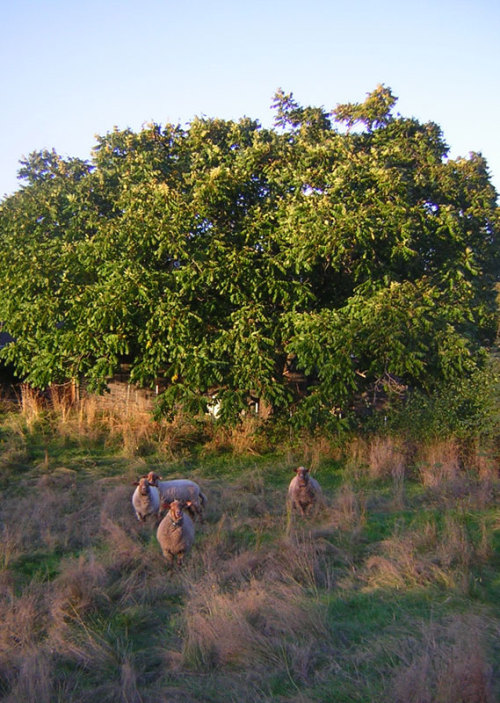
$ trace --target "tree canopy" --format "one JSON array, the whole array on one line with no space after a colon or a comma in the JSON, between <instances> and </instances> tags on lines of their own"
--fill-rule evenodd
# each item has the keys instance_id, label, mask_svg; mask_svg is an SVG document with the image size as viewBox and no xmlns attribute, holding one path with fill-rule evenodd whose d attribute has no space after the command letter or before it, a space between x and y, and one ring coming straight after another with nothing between
<instances>
[{"instance_id":1,"label":"tree canopy","mask_svg":"<svg viewBox=\"0 0 500 703\"><path fill-rule=\"evenodd\" d=\"M85 379L94 389L102 388L123 361L129 363L132 381L146 386L162 375L169 381L161 399L166 411L183 404L200 409L216 393L225 418L239 414L249 395L265 399L277 413L293 414L298 422L314 423L352 405L355 398L385 378L396 377L404 384L429 391L443 380L469 375L480 365L495 336L495 283L499 268L498 211L486 161L479 153L451 161L439 126L392 114L396 100L390 89L380 85L360 104L338 105L333 111L301 105L280 90L274 98L275 128L265 129L256 121L195 118L187 126L150 124L138 132L117 129L98 139L90 162L62 158L54 152L33 153L20 166L21 189L1 202L0 320L15 340L0 353L28 383L38 387L71 379ZM309 379L308 393L297 395L284 372L290 364Z\"/></svg>"}]
</instances>

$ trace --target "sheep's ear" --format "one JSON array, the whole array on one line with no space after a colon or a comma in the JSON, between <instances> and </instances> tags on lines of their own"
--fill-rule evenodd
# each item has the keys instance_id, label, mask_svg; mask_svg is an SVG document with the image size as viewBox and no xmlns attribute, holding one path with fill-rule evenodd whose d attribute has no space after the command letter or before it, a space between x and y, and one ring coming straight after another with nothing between
<instances>
[{"instance_id":1,"label":"sheep's ear","mask_svg":"<svg viewBox=\"0 0 500 703\"><path fill-rule=\"evenodd\" d=\"M162 503L162 509L165 510L169 510L170 508L171 503L167 501L166 501Z\"/></svg>"},{"instance_id":2,"label":"sheep's ear","mask_svg":"<svg viewBox=\"0 0 500 703\"><path fill-rule=\"evenodd\" d=\"M139 484L139 482L138 481L134 481L133 483L132 481L132 485L138 486Z\"/></svg>"}]
</instances>

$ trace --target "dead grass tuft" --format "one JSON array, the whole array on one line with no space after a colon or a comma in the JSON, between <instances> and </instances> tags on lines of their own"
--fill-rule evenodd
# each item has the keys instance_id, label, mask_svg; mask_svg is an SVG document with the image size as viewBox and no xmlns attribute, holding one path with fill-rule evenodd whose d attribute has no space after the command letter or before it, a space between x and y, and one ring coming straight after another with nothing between
<instances>
[{"instance_id":1,"label":"dead grass tuft","mask_svg":"<svg viewBox=\"0 0 500 703\"><path fill-rule=\"evenodd\" d=\"M368 469L369 459L369 445L363 438L355 438L345 447L345 471L348 478L355 481L358 480L365 475Z\"/></svg>"},{"instance_id":2,"label":"dead grass tuft","mask_svg":"<svg viewBox=\"0 0 500 703\"><path fill-rule=\"evenodd\" d=\"M239 423L234 427L225 428L218 425L213 425L211 437L204 443L203 452L207 454L229 451L238 456L249 455L260 455L266 448L266 439L261 431L262 423L262 419L249 415L243 417Z\"/></svg>"},{"instance_id":3,"label":"dead grass tuft","mask_svg":"<svg viewBox=\"0 0 500 703\"><path fill-rule=\"evenodd\" d=\"M320 633L324 633L324 625L318 612L304 597L303 589L296 585L251 579L248 583L230 591L223 591L213 573L205 581L192 584L189 590L185 610L185 633L182 651L184 667L209 670L225 667L240 669L272 667L280 672L289 671L291 677L299 679L308 675L313 661L313 643Z\"/></svg>"},{"instance_id":4,"label":"dead grass tuft","mask_svg":"<svg viewBox=\"0 0 500 703\"><path fill-rule=\"evenodd\" d=\"M18 530L14 526L8 525L2 525L0 536L0 570L5 571L9 566L12 560L18 556L20 550L21 538Z\"/></svg>"},{"instance_id":5,"label":"dead grass tuft","mask_svg":"<svg viewBox=\"0 0 500 703\"><path fill-rule=\"evenodd\" d=\"M2 699L7 703L53 703L53 664L51 656L42 648L32 648L23 654L18 666L12 673L10 684L11 688L9 695Z\"/></svg>"},{"instance_id":6,"label":"dead grass tuft","mask_svg":"<svg viewBox=\"0 0 500 703\"><path fill-rule=\"evenodd\" d=\"M172 421L154 419L149 405L137 403L107 407L102 404L96 396L87 395L80 396L73 384L69 383L59 386L52 386L44 396L25 385L21 386L21 416L25 427L29 433L36 427L47 429L61 437L76 439L83 445L95 442L103 442L108 446L121 451L124 456L133 457L159 452L171 457L178 456L185 450L203 439L205 430L202 422L179 411L175 415ZM252 434L249 427L248 434Z\"/></svg>"},{"instance_id":7,"label":"dead grass tuft","mask_svg":"<svg viewBox=\"0 0 500 703\"><path fill-rule=\"evenodd\" d=\"M403 661L396 671L387 692L388 700L395 703L493 703L492 676L492 669L488 661L487 648L489 624L482 618L475 616L456 616L444 624L432 624L424 626L420 638L412 637L398 642L398 655Z\"/></svg>"},{"instance_id":8,"label":"dead grass tuft","mask_svg":"<svg viewBox=\"0 0 500 703\"><path fill-rule=\"evenodd\" d=\"M49 398L49 405L53 412L54 418L56 419L59 430L64 432L64 429L69 420L74 418L75 412L75 405L77 401L77 387L73 382L59 385L54 385L50 387L48 392Z\"/></svg>"},{"instance_id":9,"label":"dead grass tuft","mask_svg":"<svg viewBox=\"0 0 500 703\"><path fill-rule=\"evenodd\" d=\"M120 666L120 700L126 703L141 703L142 701L137 684L137 673L133 664L128 657L125 657Z\"/></svg>"},{"instance_id":10,"label":"dead grass tuft","mask_svg":"<svg viewBox=\"0 0 500 703\"><path fill-rule=\"evenodd\" d=\"M317 469L323 460L328 459L332 459L339 460L341 456L341 451L337 442L330 439L330 438L320 434L315 434L302 439L302 445L300 454L303 458L302 462L313 470Z\"/></svg>"},{"instance_id":11,"label":"dead grass tuft","mask_svg":"<svg viewBox=\"0 0 500 703\"><path fill-rule=\"evenodd\" d=\"M497 459L491 454L484 452L477 452L474 457L473 464L477 471L479 480L482 482L492 483L497 482L500 477L500 468Z\"/></svg>"},{"instance_id":12,"label":"dead grass tuft","mask_svg":"<svg viewBox=\"0 0 500 703\"><path fill-rule=\"evenodd\" d=\"M365 565L366 569L365 576L367 584L372 588L387 587L401 589L409 586L426 585L437 583L464 592L468 592L471 567L475 564L482 563L489 554L489 545L485 543L486 536L484 531L477 545L473 542L463 522L448 514L440 530L435 519L430 519L423 525L401 533L397 529L392 537L379 543L379 553L368 558Z\"/></svg>"},{"instance_id":13,"label":"dead grass tuft","mask_svg":"<svg viewBox=\"0 0 500 703\"><path fill-rule=\"evenodd\" d=\"M274 550L268 554L266 574L272 575L273 579L281 583L296 585L317 593L320 587L324 587L328 582L328 573L325 568L324 556L327 544L324 540L316 538L308 532L302 530L293 533L286 539L278 541Z\"/></svg>"},{"instance_id":14,"label":"dead grass tuft","mask_svg":"<svg viewBox=\"0 0 500 703\"><path fill-rule=\"evenodd\" d=\"M0 620L2 624L0 631L0 658L2 662L9 661L25 654L28 651L36 645L38 627L43 618L43 612L39 595L36 591L28 590L19 596L15 596L13 591L8 591L2 594L0 601Z\"/></svg>"},{"instance_id":15,"label":"dead grass tuft","mask_svg":"<svg viewBox=\"0 0 500 703\"><path fill-rule=\"evenodd\" d=\"M32 552L38 549L53 551L57 548L74 548L87 546L92 540L97 529L99 508L98 501L93 498L90 490L82 487L77 488L72 472L62 472L51 479L47 474L40 477L35 486L28 487L22 494L3 506L3 518L7 524L22 526L19 532L19 548L27 552Z\"/></svg>"},{"instance_id":16,"label":"dead grass tuft","mask_svg":"<svg viewBox=\"0 0 500 703\"><path fill-rule=\"evenodd\" d=\"M65 624L79 618L84 614L95 611L109 600L107 595L106 588L108 579L105 568L92 556L86 557L82 556L75 560L71 559L62 563L59 575L54 579L50 600L50 612L52 620L52 632L54 637L54 630L58 628L64 628Z\"/></svg>"},{"instance_id":17,"label":"dead grass tuft","mask_svg":"<svg viewBox=\"0 0 500 703\"><path fill-rule=\"evenodd\" d=\"M219 532L219 541L216 546L213 538L204 542L203 548L190 563L182 578L186 594L184 613L185 623L180 666L200 671L227 670L259 672L269 667L294 681L305 680L310 674L317 652L317 639L326 636L326 619L318 600L311 594L317 594L327 577L323 559L325 550L324 541L314 539L305 532L253 550L237 548L232 552L227 518Z\"/></svg>"},{"instance_id":18,"label":"dead grass tuft","mask_svg":"<svg viewBox=\"0 0 500 703\"><path fill-rule=\"evenodd\" d=\"M118 563L121 569L125 569L128 563L132 566L144 560L144 548L131 531L121 526L112 520L104 517L101 523L104 536L104 542L107 546L113 562L116 566Z\"/></svg>"},{"instance_id":19,"label":"dead grass tuft","mask_svg":"<svg viewBox=\"0 0 500 703\"><path fill-rule=\"evenodd\" d=\"M356 493L352 487L348 484L344 484L339 489L333 501L331 512L333 525L338 529L359 532L362 528L366 521L366 508L364 498Z\"/></svg>"},{"instance_id":20,"label":"dead grass tuft","mask_svg":"<svg viewBox=\"0 0 500 703\"><path fill-rule=\"evenodd\" d=\"M455 481L460 477L460 449L458 443L454 440L446 440L424 446L420 451L417 457L419 475L424 486L434 488L439 486L444 483Z\"/></svg>"},{"instance_id":21,"label":"dead grass tuft","mask_svg":"<svg viewBox=\"0 0 500 703\"><path fill-rule=\"evenodd\" d=\"M375 479L382 479L391 478L396 481L400 481L404 478L405 470L405 454L400 442L390 437L376 437L368 444L368 466L370 478Z\"/></svg>"},{"instance_id":22,"label":"dead grass tuft","mask_svg":"<svg viewBox=\"0 0 500 703\"><path fill-rule=\"evenodd\" d=\"M175 459L188 454L191 447L202 442L205 437L206 428L203 423L198 418L194 418L178 409L172 420L168 421L163 419L155 424L156 440L158 451L171 459Z\"/></svg>"},{"instance_id":23,"label":"dead grass tuft","mask_svg":"<svg viewBox=\"0 0 500 703\"><path fill-rule=\"evenodd\" d=\"M19 595L15 594L14 583L9 587L4 587L0 596L0 689L7 692L8 696L1 700L16 701L34 701L39 699L31 695L40 686L40 700L49 701L51 670L44 656L44 647L42 643L42 636L46 615L42 595L39 589L29 587Z\"/></svg>"},{"instance_id":24,"label":"dead grass tuft","mask_svg":"<svg viewBox=\"0 0 500 703\"><path fill-rule=\"evenodd\" d=\"M103 525L109 520L113 523L127 529L132 530L141 527L134 513L131 499L133 494L134 488L131 484L127 485L120 481L119 483L111 482L106 483L103 497L100 509L100 524Z\"/></svg>"},{"instance_id":25,"label":"dead grass tuft","mask_svg":"<svg viewBox=\"0 0 500 703\"><path fill-rule=\"evenodd\" d=\"M55 656L63 660L74 662L77 667L92 671L94 676L108 682L100 690L99 698L103 700L129 700L120 693L132 695L135 689L135 675L126 650L127 646L122 638L117 638L109 624L108 614L114 612L112 597L116 596L113 590L113 574L91 554L87 557L69 560L62 565L60 575L54 580L51 592L48 596L49 608L49 618L46 643ZM97 689L93 689L93 695L97 696Z\"/></svg>"},{"instance_id":26,"label":"dead grass tuft","mask_svg":"<svg viewBox=\"0 0 500 703\"><path fill-rule=\"evenodd\" d=\"M35 390L26 384L22 384L19 386L20 394L20 402L22 415L29 430L31 430L39 421L44 411L44 403L43 398L40 392Z\"/></svg>"},{"instance_id":27,"label":"dead grass tuft","mask_svg":"<svg viewBox=\"0 0 500 703\"><path fill-rule=\"evenodd\" d=\"M153 420L149 411L136 409L132 411L125 407L124 409L116 408L101 415L102 426L107 429L107 443L112 446L119 446L123 454L128 457L133 457L143 454L151 453L158 442L158 426Z\"/></svg>"}]
</instances>

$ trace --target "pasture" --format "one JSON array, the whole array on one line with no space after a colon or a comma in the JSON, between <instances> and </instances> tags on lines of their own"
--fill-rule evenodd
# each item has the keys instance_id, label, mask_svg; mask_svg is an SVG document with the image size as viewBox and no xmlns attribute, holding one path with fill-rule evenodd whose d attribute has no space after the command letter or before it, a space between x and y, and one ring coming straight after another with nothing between
<instances>
[{"instance_id":1,"label":"pasture","mask_svg":"<svg viewBox=\"0 0 500 703\"><path fill-rule=\"evenodd\" d=\"M316 438L265 452L242 434L230 446L219 441L199 446L178 428L157 433L155 446L140 419L101 418L11 410L5 403L0 418L0 614L0 699L8 702L67 703L229 703L304 702L367 703L492 703L500 698L500 487L496 457L470 449L467 453L452 440L410 448L388 436L351 440L342 447ZM199 483L208 500L204 523L196 522L195 543L182 568L169 569L156 538L154 522L139 523L131 505L133 482L151 470L167 478L190 478ZM323 489L326 507L307 519L286 510L287 487L298 465L307 465Z\"/></svg>"}]
</instances>

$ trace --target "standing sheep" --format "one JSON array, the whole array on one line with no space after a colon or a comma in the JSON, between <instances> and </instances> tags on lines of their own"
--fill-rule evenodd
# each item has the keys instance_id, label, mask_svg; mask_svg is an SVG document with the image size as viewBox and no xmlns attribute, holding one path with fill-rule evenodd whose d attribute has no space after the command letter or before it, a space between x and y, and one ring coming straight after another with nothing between
<instances>
[{"instance_id":1,"label":"standing sheep","mask_svg":"<svg viewBox=\"0 0 500 703\"><path fill-rule=\"evenodd\" d=\"M307 468L301 466L295 469L296 476L291 481L289 485L287 502L290 510L297 509L302 516L309 515L323 505L323 497L322 490L317 480L310 476Z\"/></svg>"},{"instance_id":2,"label":"standing sheep","mask_svg":"<svg viewBox=\"0 0 500 703\"><path fill-rule=\"evenodd\" d=\"M138 520L144 522L149 515L153 515L158 520L160 508L160 494L157 487L150 485L146 477L142 477L140 480L133 483L136 487L132 497L132 504Z\"/></svg>"},{"instance_id":3,"label":"standing sheep","mask_svg":"<svg viewBox=\"0 0 500 703\"><path fill-rule=\"evenodd\" d=\"M195 482L188 479L183 479L161 480L161 478L155 471L150 471L147 475L147 479L150 485L157 487L160 495L160 500L164 502L170 502L176 500L189 501L189 511L193 519L199 518L203 523L203 510L205 509L207 500L205 495L201 491L200 487Z\"/></svg>"},{"instance_id":4,"label":"standing sheep","mask_svg":"<svg viewBox=\"0 0 500 703\"><path fill-rule=\"evenodd\" d=\"M162 504L162 508L168 511L160 523L157 532L157 538L164 556L168 561L170 566L173 566L175 556L177 559L177 565L181 566L183 561L184 555L188 553L193 545L195 532L193 522L188 514L183 510L190 507L190 501L183 501L175 500L171 502L167 501Z\"/></svg>"}]
</instances>

